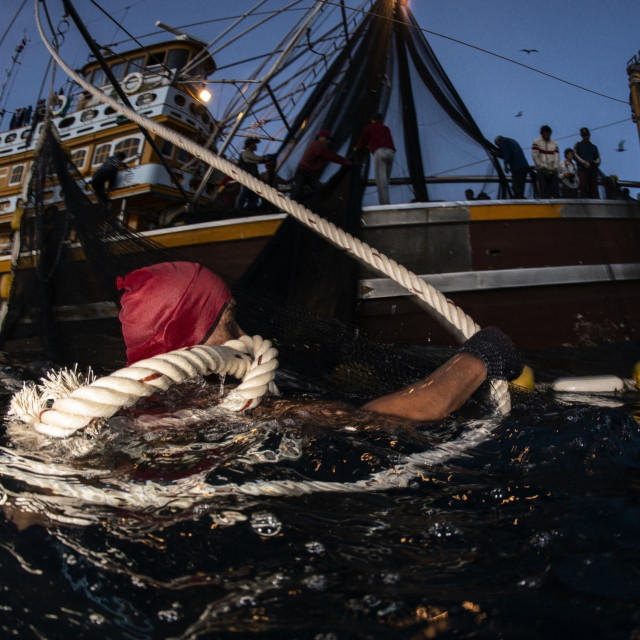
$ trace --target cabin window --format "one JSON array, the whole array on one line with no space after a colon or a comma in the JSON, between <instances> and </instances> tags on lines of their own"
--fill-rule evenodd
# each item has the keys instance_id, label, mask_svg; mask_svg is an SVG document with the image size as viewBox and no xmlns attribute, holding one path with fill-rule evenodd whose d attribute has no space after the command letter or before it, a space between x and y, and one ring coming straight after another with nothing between
<instances>
[{"instance_id":1,"label":"cabin window","mask_svg":"<svg viewBox=\"0 0 640 640\"><path fill-rule=\"evenodd\" d=\"M162 155L170 158L174 155L173 154L174 145L168 141L164 140L161 146L161 151Z\"/></svg>"},{"instance_id":2,"label":"cabin window","mask_svg":"<svg viewBox=\"0 0 640 640\"><path fill-rule=\"evenodd\" d=\"M174 97L174 101L177 105L182 106L186 105L186 100L184 96L180 94L176 94Z\"/></svg>"},{"instance_id":3,"label":"cabin window","mask_svg":"<svg viewBox=\"0 0 640 640\"><path fill-rule=\"evenodd\" d=\"M114 64L111 67L111 71L115 77L118 81L122 80L127 63L126 61L122 61Z\"/></svg>"},{"instance_id":4,"label":"cabin window","mask_svg":"<svg viewBox=\"0 0 640 640\"><path fill-rule=\"evenodd\" d=\"M117 143L114 148L114 153L119 152L124 152L127 159L137 155L140 144L140 140L137 138L127 138Z\"/></svg>"},{"instance_id":5,"label":"cabin window","mask_svg":"<svg viewBox=\"0 0 640 640\"><path fill-rule=\"evenodd\" d=\"M127 72L129 73L140 72L144 72L145 62L146 56L142 55L134 58L129 61Z\"/></svg>"},{"instance_id":6,"label":"cabin window","mask_svg":"<svg viewBox=\"0 0 640 640\"><path fill-rule=\"evenodd\" d=\"M12 168L9 180L9 185L17 185L21 183L24 173L25 167L24 163L20 165L17 165Z\"/></svg>"},{"instance_id":7,"label":"cabin window","mask_svg":"<svg viewBox=\"0 0 640 640\"><path fill-rule=\"evenodd\" d=\"M70 116L61 120L58 124L59 129L60 128L65 128L70 126L75 122L75 118L74 116Z\"/></svg>"},{"instance_id":8,"label":"cabin window","mask_svg":"<svg viewBox=\"0 0 640 640\"><path fill-rule=\"evenodd\" d=\"M74 150L71 155L71 160L79 170L83 169L86 161L87 153L87 148L84 149Z\"/></svg>"},{"instance_id":9,"label":"cabin window","mask_svg":"<svg viewBox=\"0 0 640 640\"><path fill-rule=\"evenodd\" d=\"M157 98L156 94L152 92L147 92L140 95L136 100L136 106L143 106L152 102Z\"/></svg>"},{"instance_id":10,"label":"cabin window","mask_svg":"<svg viewBox=\"0 0 640 640\"><path fill-rule=\"evenodd\" d=\"M168 52L167 61L167 66L172 69L182 69L186 64L188 60L189 54L187 50L181 49L173 49Z\"/></svg>"},{"instance_id":11,"label":"cabin window","mask_svg":"<svg viewBox=\"0 0 640 640\"><path fill-rule=\"evenodd\" d=\"M159 51L161 52L154 53L149 56L148 66L157 65L164 66L165 51Z\"/></svg>"},{"instance_id":12,"label":"cabin window","mask_svg":"<svg viewBox=\"0 0 640 640\"><path fill-rule=\"evenodd\" d=\"M193 155L184 150L178 147L177 160L182 163L185 163L192 159Z\"/></svg>"},{"instance_id":13,"label":"cabin window","mask_svg":"<svg viewBox=\"0 0 640 640\"><path fill-rule=\"evenodd\" d=\"M95 118L98 114L98 110L94 109L89 109L91 110L84 111L80 117L81 122L86 122L91 120Z\"/></svg>"},{"instance_id":14,"label":"cabin window","mask_svg":"<svg viewBox=\"0 0 640 640\"><path fill-rule=\"evenodd\" d=\"M100 68L94 70L93 75L92 73L91 83L96 86L100 86L106 83L106 76L104 70Z\"/></svg>"},{"instance_id":15,"label":"cabin window","mask_svg":"<svg viewBox=\"0 0 640 640\"><path fill-rule=\"evenodd\" d=\"M110 154L111 148L110 142L106 144L103 144L96 147L92 161L92 165L97 165L101 164L106 161Z\"/></svg>"}]
</instances>

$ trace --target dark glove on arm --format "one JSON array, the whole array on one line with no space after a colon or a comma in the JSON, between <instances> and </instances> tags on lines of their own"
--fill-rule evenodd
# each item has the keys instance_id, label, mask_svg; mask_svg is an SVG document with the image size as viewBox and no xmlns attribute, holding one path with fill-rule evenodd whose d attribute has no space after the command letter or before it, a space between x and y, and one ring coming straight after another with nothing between
<instances>
[{"instance_id":1,"label":"dark glove on arm","mask_svg":"<svg viewBox=\"0 0 640 640\"><path fill-rule=\"evenodd\" d=\"M510 380L517 378L522 373L523 365L519 355L513 344L506 334L496 327L488 327L475 334L464 343L457 352L469 353L482 361L486 368L488 377Z\"/></svg>"}]
</instances>

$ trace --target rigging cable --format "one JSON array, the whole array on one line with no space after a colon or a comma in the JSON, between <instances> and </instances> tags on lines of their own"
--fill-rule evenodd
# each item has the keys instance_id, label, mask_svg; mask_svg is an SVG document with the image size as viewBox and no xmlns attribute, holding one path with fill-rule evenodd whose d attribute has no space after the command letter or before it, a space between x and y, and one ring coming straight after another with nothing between
<instances>
[{"instance_id":1,"label":"rigging cable","mask_svg":"<svg viewBox=\"0 0 640 640\"><path fill-rule=\"evenodd\" d=\"M347 7L353 11L371 15L394 22L418 29L424 33L427 33L476 50L522 67L534 72L585 91L608 99L628 105L628 101L613 97L603 93L596 91L546 72L542 71L531 66L491 51L456 38L423 28L418 25L411 25L395 18L387 18L379 14L353 7ZM324 0L325 4L340 6L338 1Z\"/></svg>"},{"instance_id":2,"label":"rigging cable","mask_svg":"<svg viewBox=\"0 0 640 640\"><path fill-rule=\"evenodd\" d=\"M16 12L14 16L6 28L5 31L0 39L0 47L5 39L8 33L12 27L26 3L26 0L24 0Z\"/></svg>"},{"instance_id":3,"label":"rigging cable","mask_svg":"<svg viewBox=\"0 0 640 640\"><path fill-rule=\"evenodd\" d=\"M144 45L134 36L120 23L107 12L94 0L89 1L110 20L121 30L125 33L142 49L151 57L152 55L146 46ZM165 71L170 72L170 68L165 65L163 61L159 63L165 70ZM115 54L123 60L127 60L118 54ZM107 45L106 48L110 50L109 47L116 45ZM144 67L138 67L142 69Z\"/></svg>"},{"instance_id":4,"label":"rigging cable","mask_svg":"<svg viewBox=\"0 0 640 640\"><path fill-rule=\"evenodd\" d=\"M411 27L419 29L424 33L430 34L476 50L522 67L539 74L582 90L605 98L610 100L628 105L628 101L610 96L601 92L591 89L541 70L508 57L478 46L450 36L423 28L417 25L408 25ZM196 26L232 19L236 19L238 16L206 20L188 24L178 28L184 29ZM377 16L377 17L403 24L402 21L392 18L387 18L371 11L362 9L355 7L346 7L352 11ZM339 1L323 0L326 5L333 5L340 8ZM139 36L139 38L149 37L157 35L162 31L155 31ZM128 42L128 40L124 40L113 44L114 46Z\"/></svg>"}]
</instances>

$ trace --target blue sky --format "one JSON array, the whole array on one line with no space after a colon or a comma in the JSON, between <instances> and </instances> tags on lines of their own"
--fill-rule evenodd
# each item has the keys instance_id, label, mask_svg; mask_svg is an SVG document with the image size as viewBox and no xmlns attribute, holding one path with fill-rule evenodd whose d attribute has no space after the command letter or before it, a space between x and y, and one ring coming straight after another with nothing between
<instances>
[{"instance_id":1,"label":"blue sky","mask_svg":"<svg viewBox=\"0 0 640 640\"><path fill-rule=\"evenodd\" d=\"M515 138L526 148L537 135L541 124L549 124L562 149L575 143L580 126L591 127L593 142L599 146L603 158L602 169L623 179L640 181L640 147L637 128L630 119L626 63L640 48L640 1L610 0L605 4L595 0L539 0L535 3L518 0L410 0L411 9L422 27L528 65L616 100L596 95L455 42L427 32L431 46L486 137L492 139L499 134ZM216 16L238 14L252 6L256 0L182 0L110 0L103 7L136 36L157 31L154 23L157 18L177 27ZM35 101L40 90L48 57L35 28L33 0L29 0L0 47L0 83L4 83L16 45L24 33L30 41L21 57L22 64L13 71L0 105L12 110ZM74 3L99 43L110 43L127 37L88 0ZM87 49L71 25L61 49L62 56L78 68L86 61ZM261 53L269 43L256 36L217 58L219 65L227 57ZM208 41L228 23L222 22L188 28L195 35ZM23 0L3 0L4 26L12 19ZM62 12L60 0L47 0L53 23L58 25ZM626 152L615 152L620 140L625 140ZM156 35L143 41L147 44L164 38ZM519 51L524 48L539 50L529 55ZM55 84L62 85L65 78L60 72ZM356 0L347 0L347 5L356 6ZM9 124L6 117L2 129Z\"/></svg>"}]
</instances>

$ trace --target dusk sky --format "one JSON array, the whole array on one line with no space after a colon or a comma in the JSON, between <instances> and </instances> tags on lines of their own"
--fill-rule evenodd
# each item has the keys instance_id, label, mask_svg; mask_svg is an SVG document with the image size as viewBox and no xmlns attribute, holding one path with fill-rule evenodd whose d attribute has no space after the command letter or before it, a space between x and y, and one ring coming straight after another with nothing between
<instances>
[{"instance_id":1,"label":"dusk sky","mask_svg":"<svg viewBox=\"0 0 640 640\"><path fill-rule=\"evenodd\" d=\"M562 150L577 141L580 126L592 129L592 141L600 148L603 172L616 174L622 179L640 181L640 149L637 126L631 121L626 63L640 48L640 3L636 0L610 0L606 4L595 0L541 0L534 2L499 0L411 0L410 5L441 63L486 137L492 140L499 134L517 139L526 150L543 124L550 124ZM9 32L5 30L24 0L3 0L4 19L4 40L0 46L0 84L6 84L0 105L10 111L36 101L49 57L36 31L33 0L28 0ZM142 40L146 45L167 38L153 25L158 19L177 27L201 21L239 14L255 4L255 0L182 0L112 0L101 6L135 36L156 33ZM99 44L118 42L128 37L89 0L75 1L76 7ZM75 68L87 62L87 48L71 24L60 52ZM216 56L217 64L263 52L271 43L256 36ZM580 86L582 89L429 32L435 32L511 59ZM207 42L230 23L212 22L186 29ZM10 77L11 57L24 34L29 41ZM46 1L54 24L58 24L63 13L61 0ZM63 85L66 77L59 70L55 86ZM615 151L623 139L625 152ZM1 127L6 130L9 119L6 115ZM117 48L120 52L132 46L124 44ZM356 0L347 0L347 6L356 6ZM520 49L538 49L529 55ZM632 187L631 193L636 196L640 189ZM280 0L281 7L289 2ZM300 5L310 6L311 0Z\"/></svg>"}]
</instances>

